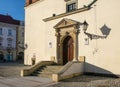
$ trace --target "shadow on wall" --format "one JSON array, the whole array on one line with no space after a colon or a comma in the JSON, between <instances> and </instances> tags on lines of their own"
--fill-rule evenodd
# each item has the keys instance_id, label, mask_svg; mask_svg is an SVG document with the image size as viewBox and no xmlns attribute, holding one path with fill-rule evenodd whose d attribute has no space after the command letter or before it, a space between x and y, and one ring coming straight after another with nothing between
<instances>
[{"instance_id":1,"label":"shadow on wall","mask_svg":"<svg viewBox=\"0 0 120 87\"><path fill-rule=\"evenodd\" d=\"M112 72L102 68L89 63L85 63L85 74L90 75L98 76L111 77L118 78L119 76L112 73ZM90 71L92 72L89 72Z\"/></svg>"},{"instance_id":2,"label":"shadow on wall","mask_svg":"<svg viewBox=\"0 0 120 87\"><path fill-rule=\"evenodd\" d=\"M100 29L102 33L104 36L108 36L110 34L111 28L109 28L105 23Z\"/></svg>"},{"instance_id":3,"label":"shadow on wall","mask_svg":"<svg viewBox=\"0 0 120 87\"><path fill-rule=\"evenodd\" d=\"M87 63L85 63L85 66L86 70L85 68L86 72L85 71L84 75L82 75L71 78L60 81L62 82L89 82L97 80L104 80L118 78L118 76L109 71L94 65ZM92 72L87 72L87 71L91 71Z\"/></svg>"},{"instance_id":4,"label":"shadow on wall","mask_svg":"<svg viewBox=\"0 0 120 87\"><path fill-rule=\"evenodd\" d=\"M89 33L88 32L84 32L91 40L94 39L101 39L99 38L103 39L107 38L110 33L111 29L112 28L110 28L105 24L100 28L102 35L98 35Z\"/></svg>"}]
</instances>

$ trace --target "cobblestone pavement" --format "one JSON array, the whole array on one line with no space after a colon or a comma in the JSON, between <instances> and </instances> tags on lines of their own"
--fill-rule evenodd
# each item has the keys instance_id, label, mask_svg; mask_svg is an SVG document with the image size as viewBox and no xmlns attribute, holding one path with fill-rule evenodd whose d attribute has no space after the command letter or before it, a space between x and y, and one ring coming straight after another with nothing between
<instances>
[{"instance_id":1,"label":"cobblestone pavement","mask_svg":"<svg viewBox=\"0 0 120 87\"><path fill-rule=\"evenodd\" d=\"M82 75L84 76L80 76L73 78L69 79L59 82L52 82L52 80L47 78L37 77L33 76L23 77L0 77L0 87L120 87L120 79L111 78L103 77L92 76L88 76Z\"/></svg>"},{"instance_id":2,"label":"cobblestone pavement","mask_svg":"<svg viewBox=\"0 0 120 87\"><path fill-rule=\"evenodd\" d=\"M51 80L51 79L46 78L42 78L33 76L29 76L27 77L0 77L0 87L44 87L44 85L53 83Z\"/></svg>"},{"instance_id":3,"label":"cobblestone pavement","mask_svg":"<svg viewBox=\"0 0 120 87\"><path fill-rule=\"evenodd\" d=\"M30 66L25 66L21 63L17 62L7 62L3 63L0 63L0 76L3 77L20 77L20 71L25 68L28 68Z\"/></svg>"},{"instance_id":4,"label":"cobblestone pavement","mask_svg":"<svg viewBox=\"0 0 120 87\"><path fill-rule=\"evenodd\" d=\"M20 77L20 70L26 68L30 67L29 66L25 66L22 64L14 62L10 62L8 63L0 63L0 87L120 87L120 78L113 78L105 77L93 76L89 76L85 75L79 76L69 79L64 80L59 82L53 82L52 79L39 77L31 76L24 77Z\"/></svg>"},{"instance_id":5,"label":"cobblestone pavement","mask_svg":"<svg viewBox=\"0 0 120 87\"><path fill-rule=\"evenodd\" d=\"M80 76L69 79L56 83L50 84L52 85L48 85L45 87L120 87L120 79L116 78L102 77L96 76L92 76L82 75L84 76Z\"/></svg>"}]
</instances>

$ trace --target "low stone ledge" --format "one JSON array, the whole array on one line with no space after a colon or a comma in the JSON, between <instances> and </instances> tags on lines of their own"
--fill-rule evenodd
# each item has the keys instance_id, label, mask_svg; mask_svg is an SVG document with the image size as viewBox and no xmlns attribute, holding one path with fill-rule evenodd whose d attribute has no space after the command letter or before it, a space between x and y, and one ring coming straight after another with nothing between
<instances>
[{"instance_id":1,"label":"low stone ledge","mask_svg":"<svg viewBox=\"0 0 120 87\"><path fill-rule=\"evenodd\" d=\"M84 62L72 61L74 62L68 62L59 72L52 75L52 80L56 82L57 82L64 79L71 78L75 76L76 76L80 75L84 73Z\"/></svg>"},{"instance_id":2,"label":"low stone ledge","mask_svg":"<svg viewBox=\"0 0 120 87\"><path fill-rule=\"evenodd\" d=\"M85 74L82 72L78 72L80 73L74 73L69 75L63 76L58 75L60 74L53 74L52 76L52 80L56 82L58 82L58 81L70 78L81 75Z\"/></svg>"},{"instance_id":3,"label":"low stone ledge","mask_svg":"<svg viewBox=\"0 0 120 87\"><path fill-rule=\"evenodd\" d=\"M52 61L41 61L36 64L27 69L25 69L21 70L21 74L22 78L23 76L27 76L31 74L35 71L40 67L41 67L45 65L49 65L55 63Z\"/></svg>"}]
</instances>

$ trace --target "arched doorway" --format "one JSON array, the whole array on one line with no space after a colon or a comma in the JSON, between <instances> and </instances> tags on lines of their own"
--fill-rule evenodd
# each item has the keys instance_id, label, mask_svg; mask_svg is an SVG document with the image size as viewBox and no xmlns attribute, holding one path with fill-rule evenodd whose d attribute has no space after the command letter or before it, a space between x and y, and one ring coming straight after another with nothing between
<instances>
[{"instance_id":1,"label":"arched doorway","mask_svg":"<svg viewBox=\"0 0 120 87\"><path fill-rule=\"evenodd\" d=\"M19 52L18 58L19 60L23 60L24 58L24 52Z\"/></svg>"},{"instance_id":2,"label":"arched doorway","mask_svg":"<svg viewBox=\"0 0 120 87\"><path fill-rule=\"evenodd\" d=\"M56 62L59 64L65 64L69 61L72 61L74 57L74 61L77 61L78 59L78 39L79 29L80 31L79 27L80 23L76 21L69 19L63 18L65 19L63 19L58 23L54 26L56 33L55 32L56 40ZM74 41L74 45L73 43Z\"/></svg>"},{"instance_id":3,"label":"arched doorway","mask_svg":"<svg viewBox=\"0 0 120 87\"><path fill-rule=\"evenodd\" d=\"M63 44L63 64L65 64L69 61L72 61L74 56L74 52L73 39L69 36L68 36L64 39Z\"/></svg>"}]
</instances>

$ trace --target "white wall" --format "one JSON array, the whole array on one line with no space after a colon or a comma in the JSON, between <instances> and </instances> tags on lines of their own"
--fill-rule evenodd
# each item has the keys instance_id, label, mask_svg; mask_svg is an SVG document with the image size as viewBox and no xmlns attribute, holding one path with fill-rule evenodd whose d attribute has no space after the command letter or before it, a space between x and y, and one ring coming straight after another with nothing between
<instances>
[{"instance_id":1,"label":"white wall","mask_svg":"<svg viewBox=\"0 0 120 87\"><path fill-rule=\"evenodd\" d=\"M7 38L11 37L9 38L13 39L12 42L12 47L15 48L16 46L16 28L14 27L2 27L1 25L1 27L3 31L3 36L2 34L3 40L3 45L2 43L3 47L8 47L8 42ZM12 36L8 36L8 30L12 30Z\"/></svg>"},{"instance_id":2,"label":"white wall","mask_svg":"<svg viewBox=\"0 0 120 87\"><path fill-rule=\"evenodd\" d=\"M7 57L8 51L7 53L8 41L8 37L10 39L11 38L12 39L12 43L11 44L13 48L12 50L13 56L13 60L12 58L13 61L16 60L16 27L18 26L4 23L0 23L0 28L2 28L2 33L1 37L3 38L2 41L2 45L3 49L0 49L4 54L6 60L7 59L8 61ZM11 30L12 31L12 35L10 36L8 36L8 30Z\"/></svg>"},{"instance_id":3,"label":"white wall","mask_svg":"<svg viewBox=\"0 0 120 87\"><path fill-rule=\"evenodd\" d=\"M79 40L78 38L79 44L79 56L85 56L87 64L86 65L86 72L107 73L112 74L110 73L120 74L120 71L115 67L118 67L120 65L119 60L120 62L120 50L119 46L120 42L118 39L120 36L119 31L120 10L119 12L120 4L119 6L120 1L118 0L115 1L111 0L99 0L98 2L97 0L96 6L92 6L93 8L88 11L83 12L64 17L65 18L68 18L79 22L83 22L85 19L89 24L87 32L98 35L102 35L100 29L104 24L111 29L110 33L107 38L103 39L93 40L89 40L89 45L84 45L84 38L88 37L82 32L82 27L80 27ZM28 47L25 51L25 64L31 64L31 58L35 53L37 61L44 60L50 60L51 55L52 56L56 56L56 44L55 29L52 27L54 26L60 21L64 18L62 18L61 18L46 22L43 21L44 18L51 17L53 13L58 14L66 12L65 9L66 9L64 0L43 0L42 2L40 1L26 7L25 8L26 15L25 22L25 43L29 44L28 45ZM78 0L78 7L80 8L84 6L82 5L88 5L92 0L85 1L83 0ZM52 42L52 48L49 48L48 43L51 42Z\"/></svg>"}]
</instances>

